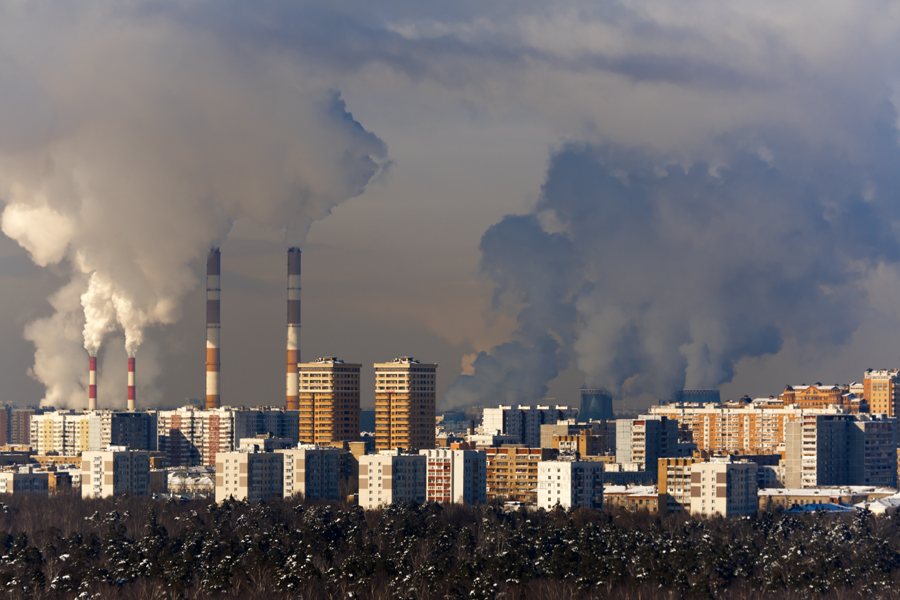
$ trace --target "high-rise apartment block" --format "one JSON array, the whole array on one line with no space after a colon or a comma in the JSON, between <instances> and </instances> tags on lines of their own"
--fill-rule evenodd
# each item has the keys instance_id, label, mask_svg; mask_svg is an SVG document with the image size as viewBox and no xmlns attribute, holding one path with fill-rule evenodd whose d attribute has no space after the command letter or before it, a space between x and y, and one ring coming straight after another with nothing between
<instances>
[{"instance_id":1,"label":"high-rise apartment block","mask_svg":"<svg viewBox=\"0 0 900 600\"><path fill-rule=\"evenodd\" d=\"M104 451L90 451L82 454L82 498L97 498L124 495L147 496L150 492L150 453L146 451L135 451L120 447L112 446Z\"/></svg>"},{"instance_id":2,"label":"high-rise apartment block","mask_svg":"<svg viewBox=\"0 0 900 600\"><path fill-rule=\"evenodd\" d=\"M216 478L215 483L216 503L230 498L253 502L263 500L268 501L283 497L283 481L284 471L282 454L278 452L219 452L216 457Z\"/></svg>"},{"instance_id":3,"label":"high-rise apartment block","mask_svg":"<svg viewBox=\"0 0 900 600\"><path fill-rule=\"evenodd\" d=\"M482 427L485 433L492 433L497 430L503 435L515 436L517 443L530 447L541 447L541 425L554 424L560 421L578 418L578 409L565 406L546 405L530 406L518 406L500 406L496 408L487 408L483 409Z\"/></svg>"},{"instance_id":4,"label":"high-rise apartment block","mask_svg":"<svg viewBox=\"0 0 900 600\"><path fill-rule=\"evenodd\" d=\"M900 416L900 376L897 369L885 369L877 370L869 369L864 372L863 395L868 402L871 412L885 414L889 417L895 417Z\"/></svg>"},{"instance_id":5,"label":"high-rise apartment block","mask_svg":"<svg viewBox=\"0 0 900 600\"><path fill-rule=\"evenodd\" d=\"M627 464L633 463L639 465L639 469L654 473L658 466L658 458L678 456L678 423L664 416L646 415L635 419L622 419L616 420L616 463Z\"/></svg>"},{"instance_id":6,"label":"high-rise apartment block","mask_svg":"<svg viewBox=\"0 0 900 600\"><path fill-rule=\"evenodd\" d=\"M349 364L335 357L324 357L310 363L299 363L299 439L301 443L328 443L340 441L355 441L359 439L360 425L360 364Z\"/></svg>"},{"instance_id":7,"label":"high-rise apartment block","mask_svg":"<svg viewBox=\"0 0 900 600\"><path fill-rule=\"evenodd\" d=\"M487 501L486 490L486 453L482 450L465 448L461 449L457 443L453 448L431 449L419 451L427 460L427 501L469 504L482 504Z\"/></svg>"},{"instance_id":8,"label":"high-rise apartment block","mask_svg":"<svg viewBox=\"0 0 900 600\"><path fill-rule=\"evenodd\" d=\"M785 459L785 488L801 488L823 486L858 485L897 486L897 420L881 415L806 414L800 420L786 424Z\"/></svg>"},{"instance_id":9,"label":"high-rise apartment block","mask_svg":"<svg viewBox=\"0 0 900 600\"><path fill-rule=\"evenodd\" d=\"M155 415L144 412L116 412L104 410L90 412L56 411L32 416L30 420L30 438L33 446L41 456L51 452L69 456L81 454L86 451L98 451L110 446L124 446L134 450L146 450L153 449L155 440Z\"/></svg>"},{"instance_id":10,"label":"high-rise apartment block","mask_svg":"<svg viewBox=\"0 0 900 600\"><path fill-rule=\"evenodd\" d=\"M743 461L733 461L729 459L714 459L710 462L694 463L691 467L691 488L690 511L692 515L709 516L717 515L726 516L744 516L756 514L758 507L757 468L755 463Z\"/></svg>"},{"instance_id":11,"label":"high-rise apartment block","mask_svg":"<svg viewBox=\"0 0 900 600\"><path fill-rule=\"evenodd\" d=\"M376 363L376 449L380 451L400 448L414 450L435 448L436 364L421 363L412 357L401 357L387 363Z\"/></svg>"},{"instance_id":12,"label":"high-rise apartment block","mask_svg":"<svg viewBox=\"0 0 900 600\"><path fill-rule=\"evenodd\" d=\"M659 497L658 506L660 512L690 512L691 498L691 481L693 464L700 461L693 458L659 458L658 463L658 483L657 488Z\"/></svg>"},{"instance_id":13,"label":"high-rise apartment block","mask_svg":"<svg viewBox=\"0 0 900 600\"><path fill-rule=\"evenodd\" d=\"M361 456L359 460L359 503L363 508L370 509L389 504L414 501L423 504L426 499L426 478L427 460L424 455L414 454L404 454L397 450L388 450L372 455Z\"/></svg>"},{"instance_id":14,"label":"high-rise apartment block","mask_svg":"<svg viewBox=\"0 0 900 600\"><path fill-rule=\"evenodd\" d=\"M487 463L487 497L489 501L495 499L533 503L537 502L538 464L542 461L547 461L555 459L559 453L555 449L546 448L500 447L502 448L485 448Z\"/></svg>"},{"instance_id":15,"label":"high-rise apartment block","mask_svg":"<svg viewBox=\"0 0 900 600\"><path fill-rule=\"evenodd\" d=\"M340 449L313 445L302 445L301 447L278 451L283 455L283 496L289 498L298 495L308 498L338 500L340 496L339 492L343 458L346 452Z\"/></svg>"},{"instance_id":16,"label":"high-rise apartment block","mask_svg":"<svg viewBox=\"0 0 900 600\"><path fill-rule=\"evenodd\" d=\"M603 508L603 483L604 463L595 461L543 461L538 463L537 506L548 510L558 506L566 509L580 507L599 509Z\"/></svg>"}]
</instances>

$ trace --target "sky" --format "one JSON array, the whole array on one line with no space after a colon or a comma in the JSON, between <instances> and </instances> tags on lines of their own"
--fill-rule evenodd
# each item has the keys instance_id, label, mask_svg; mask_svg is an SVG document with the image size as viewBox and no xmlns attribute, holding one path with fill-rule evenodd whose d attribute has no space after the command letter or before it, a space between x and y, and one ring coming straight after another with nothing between
<instances>
[{"instance_id":1,"label":"sky","mask_svg":"<svg viewBox=\"0 0 900 600\"><path fill-rule=\"evenodd\" d=\"M439 409L554 400L576 405L581 385L608 389L618 410L639 410L681 388L720 388L724 397L777 395L787 384L861 381L864 369L900 367L900 291L898 99L900 3L883 1L774 3L668 2L336 2L139 0L125 5L105 0L18 0L0 5L0 336L0 402L86 408L87 354L100 356L99 406L125 408L127 356L137 357L138 406L174 406L205 394L204 259L210 245L222 248L222 404L281 406L284 396L286 256L289 245L303 248L301 358L328 356L362 364L362 407L374 405L373 363L407 355L438 364Z\"/></svg>"}]
</instances>

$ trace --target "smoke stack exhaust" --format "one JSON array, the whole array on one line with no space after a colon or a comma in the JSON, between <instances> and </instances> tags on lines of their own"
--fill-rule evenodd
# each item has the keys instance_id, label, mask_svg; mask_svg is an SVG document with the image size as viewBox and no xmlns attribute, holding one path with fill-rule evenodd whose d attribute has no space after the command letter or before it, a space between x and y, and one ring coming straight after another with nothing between
<instances>
[{"instance_id":1,"label":"smoke stack exhaust","mask_svg":"<svg viewBox=\"0 0 900 600\"><path fill-rule=\"evenodd\" d=\"M300 285L301 267L301 251L297 248L289 248L288 253L287 315L287 375L286 410L299 410L299 381L298 364L300 360L299 346L301 315Z\"/></svg>"},{"instance_id":2,"label":"smoke stack exhaust","mask_svg":"<svg viewBox=\"0 0 900 600\"><path fill-rule=\"evenodd\" d=\"M97 410L97 360L96 356L90 356L89 361L89 402L88 409L92 411Z\"/></svg>"},{"instance_id":3,"label":"smoke stack exhaust","mask_svg":"<svg viewBox=\"0 0 900 600\"><path fill-rule=\"evenodd\" d=\"M127 411L135 411L135 401L136 397L135 388L135 357L128 357L128 378L127 401Z\"/></svg>"},{"instance_id":4,"label":"smoke stack exhaust","mask_svg":"<svg viewBox=\"0 0 900 600\"><path fill-rule=\"evenodd\" d=\"M220 365L220 352L219 348L220 338L220 249L215 247L210 249L207 264L207 340L206 363L206 409L220 408L220 391L219 387Z\"/></svg>"}]
</instances>

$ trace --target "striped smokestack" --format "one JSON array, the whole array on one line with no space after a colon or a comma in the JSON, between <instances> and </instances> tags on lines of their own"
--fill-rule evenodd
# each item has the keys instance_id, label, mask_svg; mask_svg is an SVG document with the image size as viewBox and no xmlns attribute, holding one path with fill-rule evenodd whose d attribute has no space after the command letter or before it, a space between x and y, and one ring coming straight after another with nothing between
<instances>
[{"instance_id":1,"label":"striped smokestack","mask_svg":"<svg viewBox=\"0 0 900 600\"><path fill-rule=\"evenodd\" d=\"M89 402L88 409L92 411L97 409L97 360L96 356L90 356L89 361Z\"/></svg>"},{"instance_id":2,"label":"striped smokestack","mask_svg":"<svg viewBox=\"0 0 900 600\"><path fill-rule=\"evenodd\" d=\"M135 357L128 357L128 377L127 400L127 411L135 411L135 401L136 397L135 390Z\"/></svg>"},{"instance_id":3,"label":"striped smokestack","mask_svg":"<svg viewBox=\"0 0 900 600\"><path fill-rule=\"evenodd\" d=\"M299 410L299 383L298 364L300 360L300 354L299 350L301 302L300 297L301 251L297 248L289 248L288 253L287 315L287 377L286 410Z\"/></svg>"},{"instance_id":4,"label":"striped smokestack","mask_svg":"<svg viewBox=\"0 0 900 600\"><path fill-rule=\"evenodd\" d=\"M220 408L220 392L219 388L220 362L219 344L220 340L220 250L214 247L210 249L207 264L207 340L206 363L206 409Z\"/></svg>"}]
</instances>

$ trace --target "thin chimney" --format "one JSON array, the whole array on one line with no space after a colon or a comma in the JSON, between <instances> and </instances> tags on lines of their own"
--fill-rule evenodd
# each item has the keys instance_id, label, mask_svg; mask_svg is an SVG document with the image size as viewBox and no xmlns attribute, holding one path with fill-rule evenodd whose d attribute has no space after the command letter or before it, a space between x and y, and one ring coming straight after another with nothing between
<instances>
[{"instance_id":1,"label":"thin chimney","mask_svg":"<svg viewBox=\"0 0 900 600\"><path fill-rule=\"evenodd\" d=\"M88 409L92 411L97 410L97 360L96 356L90 356L89 361L89 402Z\"/></svg>"},{"instance_id":2,"label":"thin chimney","mask_svg":"<svg viewBox=\"0 0 900 600\"><path fill-rule=\"evenodd\" d=\"M219 248L212 247L209 252L207 264L207 339L206 362L206 409L212 409L220 407L220 323L220 252Z\"/></svg>"},{"instance_id":3,"label":"thin chimney","mask_svg":"<svg viewBox=\"0 0 900 600\"><path fill-rule=\"evenodd\" d=\"M127 401L127 411L135 411L135 401L136 397L135 388L135 357L128 357L128 378Z\"/></svg>"},{"instance_id":4,"label":"thin chimney","mask_svg":"<svg viewBox=\"0 0 900 600\"><path fill-rule=\"evenodd\" d=\"M301 302L300 298L301 252L298 248L289 248L288 253L287 313L287 341L286 410L299 410L299 381L298 364L300 360L300 345Z\"/></svg>"}]
</instances>

